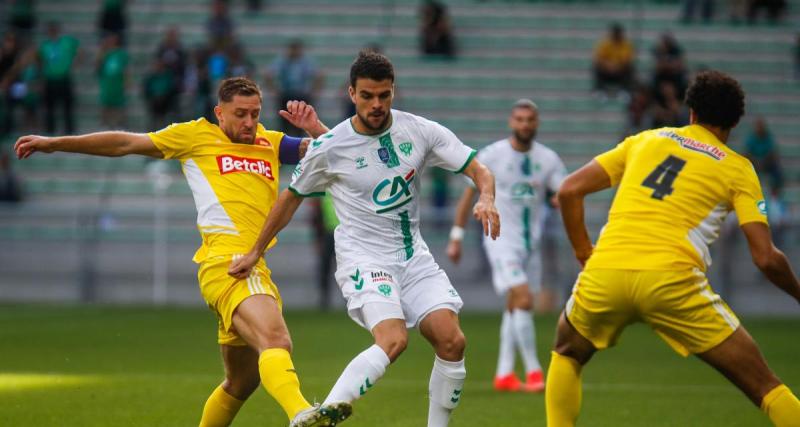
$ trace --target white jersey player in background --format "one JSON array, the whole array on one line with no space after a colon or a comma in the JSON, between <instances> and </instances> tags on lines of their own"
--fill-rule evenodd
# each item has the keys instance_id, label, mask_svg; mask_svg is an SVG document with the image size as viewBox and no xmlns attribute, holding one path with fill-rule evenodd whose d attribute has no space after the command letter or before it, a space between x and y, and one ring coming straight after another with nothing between
<instances>
[{"instance_id":1,"label":"white jersey player in background","mask_svg":"<svg viewBox=\"0 0 800 427\"><path fill-rule=\"evenodd\" d=\"M503 314L500 333L500 346L494 386L497 391L517 391L540 392L544 389L544 378L537 355L532 314L533 296L530 287L541 285L542 269L540 242L548 192L555 194L566 174L564 164L554 151L535 141L539 120L538 108L534 102L523 98L513 105L509 120L512 135L508 138L492 143L480 151L477 158L492 171L496 179L496 204L503 221L503 234L496 240L484 239L484 248L491 265L493 285L499 296L506 295L506 308ZM448 255L455 264L460 260L465 226L469 209L474 199L475 189L469 185L464 192L458 206L448 248ZM526 382L522 383L514 372L515 348L520 352L526 371Z\"/></svg>"},{"instance_id":2,"label":"white jersey player in background","mask_svg":"<svg viewBox=\"0 0 800 427\"><path fill-rule=\"evenodd\" d=\"M371 331L376 343L349 362L324 402L352 402L367 392L383 375L386 369L406 348L408 337L407 329L417 327L434 348L436 354L429 384L429 427L447 426L451 411L460 403L466 372L464 361L465 338L459 326L458 313L463 303L444 272L434 260L419 232L420 171L427 165L465 173L474 183L481 196L473 210L474 216L483 223L485 233L496 239L500 231L499 217L494 204L494 179L490 171L473 157L477 154L443 126L415 115L391 109L394 92L394 71L391 63L384 55L362 51L351 67L349 94L356 107L356 114L313 142L306 156L296 170L290 187L282 193L251 252L231 264L229 275L245 278L269 242L289 221L305 196L321 195L330 192L340 224L334 232L337 263L336 279L347 302L348 313L355 322Z\"/></svg>"}]
</instances>

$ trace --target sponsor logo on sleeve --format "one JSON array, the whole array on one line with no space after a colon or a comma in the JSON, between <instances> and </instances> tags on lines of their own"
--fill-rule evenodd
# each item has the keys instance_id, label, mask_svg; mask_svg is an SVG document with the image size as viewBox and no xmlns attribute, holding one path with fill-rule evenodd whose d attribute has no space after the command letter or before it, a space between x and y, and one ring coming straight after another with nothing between
<instances>
[{"instance_id":1,"label":"sponsor logo on sleeve","mask_svg":"<svg viewBox=\"0 0 800 427\"><path fill-rule=\"evenodd\" d=\"M247 158L230 155L221 155L216 157L217 162L220 174L222 175L241 172L254 173L265 177L271 180L274 180L273 170L270 162L260 159Z\"/></svg>"},{"instance_id":2,"label":"sponsor logo on sleeve","mask_svg":"<svg viewBox=\"0 0 800 427\"><path fill-rule=\"evenodd\" d=\"M767 204L765 200L761 200L757 202L757 207L759 211L762 215L767 215L768 210L767 209Z\"/></svg>"}]
</instances>

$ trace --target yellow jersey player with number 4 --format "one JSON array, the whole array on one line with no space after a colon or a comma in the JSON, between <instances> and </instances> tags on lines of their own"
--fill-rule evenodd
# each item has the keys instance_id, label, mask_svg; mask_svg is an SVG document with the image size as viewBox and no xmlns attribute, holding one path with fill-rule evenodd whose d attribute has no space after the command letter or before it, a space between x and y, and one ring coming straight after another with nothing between
<instances>
[{"instance_id":1,"label":"yellow jersey player with number 4","mask_svg":"<svg viewBox=\"0 0 800 427\"><path fill-rule=\"evenodd\" d=\"M201 427L228 426L244 402L260 384L283 408L294 427L333 426L351 414L349 405L313 406L303 397L290 354L291 340L282 316L280 296L264 260L260 259L250 275L238 281L227 275L228 265L238 256L247 252L257 239L261 228L277 197L280 163L298 163L309 141L266 130L259 122L262 100L260 88L249 79L237 77L222 81L218 93L219 102L214 110L219 126L202 119L172 125L160 131L147 134L123 132L102 132L78 136L56 137L24 136L14 145L19 158L27 158L35 152L63 151L106 156L137 154L158 158L179 160L192 192L198 213L197 224L203 242L193 259L199 264L198 277L202 296L219 320L218 338L225 368L225 379L208 398L200 422ZM290 101L280 115L316 138L329 130L318 119L315 110L304 102Z\"/></svg>"},{"instance_id":2,"label":"yellow jersey player with number 4","mask_svg":"<svg viewBox=\"0 0 800 427\"><path fill-rule=\"evenodd\" d=\"M711 288L704 273L711 260L708 247L717 237L726 214L735 212L749 245L754 263L776 285L800 302L800 285L784 254L774 247L767 223L766 207L756 173L749 161L725 145L731 132L744 113L744 94L738 82L721 72L711 71L700 73L687 91L686 102L690 109L689 127L653 129L628 138L615 148L599 156L565 180L558 194L565 226L579 262L584 265L557 328L557 336L546 383L546 402L548 427L574 426L581 406L581 370L595 352L614 345L625 326L634 322L647 322L675 351L684 356L693 354L721 372L765 412L777 427L800 426L800 402L768 367L757 346L733 312ZM586 195L618 185L607 223L593 248L584 223L583 200Z\"/></svg>"}]
</instances>

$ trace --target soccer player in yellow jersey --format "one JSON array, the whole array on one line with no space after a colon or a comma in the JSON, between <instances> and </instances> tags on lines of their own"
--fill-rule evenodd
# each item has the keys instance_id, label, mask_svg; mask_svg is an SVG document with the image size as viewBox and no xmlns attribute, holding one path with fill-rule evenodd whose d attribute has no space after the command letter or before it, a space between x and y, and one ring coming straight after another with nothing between
<instances>
[{"instance_id":1,"label":"soccer player in yellow jersey","mask_svg":"<svg viewBox=\"0 0 800 427\"><path fill-rule=\"evenodd\" d=\"M261 383L269 394L278 401L291 421L291 426L332 426L351 413L348 404L338 404L334 407L311 406L303 397L290 355L291 340L282 316L280 295L270 276L270 271L262 258L249 276L241 280L232 279L227 273L231 260L249 251L277 197L280 163L297 163L304 153L309 140L290 137L278 132L266 130L259 122L262 100L260 88L249 79L237 77L222 81L218 93L218 104L214 109L219 126L202 119L176 124L154 133L102 132L78 136L53 137L25 136L18 140L15 147L18 157L24 159L36 152L71 152L113 157L134 154L180 161L194 198L198 213L197 222L203 243L193 258L199 265L198 277L202 296L219 318L218 338L225 369L225 379L207 400L200 423L201 427L228 426L243 403ZM302 102L293 101L279 114L316 138L327 131L312 107Z\"/></svg>"},{"instance_id":2,"label":"soccer player in yellow jersey","mask_svg":"<svg viewBox=\"0 0 800 427\"><path fill-rule=\"evenodd\" d=\"M547 423L549 427L575 426L581 403L581 370L595 352L613 345L626 325L639 321L647 323L680 355L694 354L726 376L779 427L800 426L800 401L770 370L755 343L729 307L712 290L704 273L710 261L708 245L716 239L726 214L734 210L748 242L754 263L774 284L800 302L800 285L784 254L773 245L766 217L766 208L759 182L750 162L725 145L744 112L744 95L738 82L717 70L700 73L687 91L686 102L690 110L691 126L650 130L628 138L613 149L597 157L565 180L558 194L565 226L578 261L584 265L559 323L546 386ZM594 248L584 224L583 197L611 186L619 186L607 222Z\"/></svg>"}]
</instances>

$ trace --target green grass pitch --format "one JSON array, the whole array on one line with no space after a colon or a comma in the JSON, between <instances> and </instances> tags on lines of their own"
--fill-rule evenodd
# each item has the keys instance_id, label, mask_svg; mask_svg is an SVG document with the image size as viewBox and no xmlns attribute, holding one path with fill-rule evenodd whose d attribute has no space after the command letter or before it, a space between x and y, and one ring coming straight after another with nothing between
<instances>
[{"instance_id":1,"label":"green grass pitch","mask_svg":"<svg viewBox=\"0 0 800 427\"><path fill-rule=\"evenodd\" d=\"M221 381L222 369L215 340L215 317L204 309L64 306L0 306L0 426L195 426L207 395ZM694 358L684 359L675 354L645 326L637 325L626 330L618 347L596 355L584 373L584 403L579 425L591 426L768 426L766 417L717 373ZM467 364L468 377L462 402L452 417L451 426L545 426L543 395L495 393L490 386L495 366L499 314L464 314L461 321L468 340ZM322 400L349 359L371 343L370 336L347 318L343 311L333 313L289 312L285 315L295 343L294 359L307 398ZM369 394L356 402L354 418L342 425L396 427L425 425L427 406L426 388L433 358L429 345L412 331L408 350ZM759 343L771 366L789 386L800 390L797 331L800 320L745 318L744 323ZM239 413L234 426L286 426L285 416L262 389L257 391ZM537 317L538 344L543 364L549 360L555 317Z\"/></svg>"}]
</instances>

